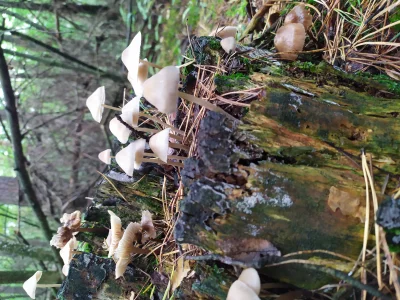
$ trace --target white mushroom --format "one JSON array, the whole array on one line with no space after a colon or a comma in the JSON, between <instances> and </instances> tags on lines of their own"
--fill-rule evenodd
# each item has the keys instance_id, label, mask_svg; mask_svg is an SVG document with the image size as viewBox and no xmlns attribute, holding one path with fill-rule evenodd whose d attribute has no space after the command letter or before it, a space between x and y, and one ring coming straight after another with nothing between
<instances>
[{"instance_id":1,"label":"white mushroom","mask_svg":"<svg viewBox=\"0 0 400 300\"><path fill-rule=\"evenodd\" d=\"M31 299L35 299L36 288L41 288L56 287L56 288L61 286L61 284L38 284L38 282L41 278L42 274L42 271L37 271L35 274L23 283L23 288L28 295Z\"/></svg>"},{"instance_id":2,"label":"white mushroom","mask_svg":"<svg viewBox=\"0 0 400 300\"><path fill-rule=\"evenodd\" d=\"M150 239L154 239L156 236L156 232L153 224L152 217L151 213L147 210L143 211L142 212L141 226L142 228L142 237L141 242L144 243L148 241Z\"/></svg>"},{"instance_id":3,"label":"white mushroom","mask_svg":"<svg viewBox=\"0 0 400 300\"><path fill-rule=\"evenodd\" d=\"M89 109L94 120L99 123L101 122L102 116L104 110L105 96L105 87L101 86L87 98L86 103L86 105Z\"/></svg>"},{"instance_id":4,"label":"white mushroom","mask_svg":"<svg viewBox=\"0 0 400 300\"><path fill-rule=\"evenodd\" d=\"M68 275L69 271L69 264L72 259L73 253L73 251L77 248L78 244L78 242L75 237L72 237L69 241L60 251L60 255L64 263L64 265L62 269L63 274L66 276Z\"/></svg>"},{"instance_id":5,"label":"white mushroom","mask_svg":"<svg viewBox=\"0 0 400 300\"><path fill-rule=\"evenodd\" d=\"M223 48L225 52L229 54L230 53L234 51L235 51L236 47L236 41L234 37L228 37L223 39L222 39L220 43L222 48Z\"/></svg>"},{"instance_id":6,"label":"white mushroom","mask_svg":"<svg viewBox=\"0 0 400 300\"><path fill-rule=\"evenodd\" d=\"M112 134L123 144L127 143L128 140L131 133L131 130L128 128L115 117L110 121L109 126L109 128Z\"/></svg>"},{"instance_id":7,"label":"white mushroom","mask_svg":"<svg viewBox=\"0 0 400 300\"><path fill-rule=\"evenodd\" d=\"M238 279L239 280L246 284L249 287L258 295L259 295L261 287L260 277L259 276L257 271L253 268L246 268L248 269L244 269Z\"/></svg>"},{"instance_id":8,"label":"white mushroom","mask_svg":"<svg viewBox=\"0 0 400 300\"><path fill-rule=\"evenodd\" d=\"M128 79L130 82L134 90L137 97L141 97L143 93L143 85L144 81L148 78L148 64L144 63L145 62L140 62L138 66L138 70L136 78L134 77L136 76L132 76L130 72L128 72ZM147 62L147 59L143 60Z\"/></svg>"},{"instance_id":9,"label":"white mushroom","mask_svg":"<svg viewBox=\"0 0 400 300\"><path fill-rule=\"evenodd\" d=\"M166 163L168 163L168 159L177 159L182 160L186 159L185 157L168 155L168 153L169 147L174 148L182 149L188 151L188 147L180 144L174 143L169 143L170 133L171 128L167 128L152 136L149 141L149 145L152 150L157 157L162 161Z\"/></svg>"},{"instance_id":10,"label":"white mushroom","mask_svg":"<svg viewBox=\"0 0 400 300\"><path fill-rule=\"evenodd\" d=\"M115 213L109 210L108 211L109 215L110 213L110 221L111 225L110 234L109 251L108 257L112 257L118 246L120 240L121 240L123 233L122 227L121 220Z\"/></svg>"},{"instance_id":11,"label":"white mushroom","mask_svg":"<svg viewBox=\"0 0 400 300\"><path fill-rule=\"evenodd\" d=\"M231 286L228 293L227 300L260 300L260 299L254 291L246 284L239 280L236 280Z\"/></svg>"},{"instance_id":12,"label":"white mushroom","mask_svg":"<svg viewBox=\"0 0 400 300\"><path fill-rule=\"evenodd\" d=\"M141 163L144 161L143 155L145 148L146 141L144 139L140 139L130 143L127 147L126 147L121 150L117 153L115 158L117 163L126 174L133 177L133 171L140 168Z\"/></svg>"},{"instance_id":13,"label":"white mushroom","mask_svg":"<svg viewBox=\"0 0 400 300\"><path fill-rule=\"evenodd\" d=\"M98 154L98 159L107 164L111 164L111 149L107 149L103 151Z\"/></svg>"},{"instance_id":14,"label":"white mushroom","mask_svg":"<svg viewBox=\"0 0 400 300\"><path fill-rule=\"evenodd\" d=\"M145 81L143 85L143 95L145 99L157 108L160 112L168 114L177 112L177 102L178 96L189 101L200 105L212 111L221 113L234 120L236 119L219 107L201 98L195 97L195 96L178 91L180 76L179 68L174 66L166 66L157 73Z\"/></svg>"},{"instance_id":15,"label":"white mushroom","mask_svg":"<svg viewBox=\"0 0 400 300\"><path fill-rule=\"evenodd\" d=\"M222 26L224 27L219 27L219 28L212 31L209 36L214 36L214 35L221 38L222 39L229 37L235 37L237 32L237 27L233 26Z\"/></svg>"}]
</instances>

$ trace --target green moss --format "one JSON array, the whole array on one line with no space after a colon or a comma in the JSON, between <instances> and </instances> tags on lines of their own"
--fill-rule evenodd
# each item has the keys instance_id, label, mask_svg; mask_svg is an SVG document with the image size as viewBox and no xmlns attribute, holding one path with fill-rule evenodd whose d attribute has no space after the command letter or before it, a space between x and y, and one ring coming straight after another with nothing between
<instances>
[{"instance_id":1,"label":"green moss","mask_svg":"<svg viewBox=\"0 0 400 300\"><path fill-rule=\"evenodd\" d=\"M216 91L219 93L226 93L235 90L235 91L242 90L249 88L249 85L252 85L249 75L241 73L233 73L229 75L216 75L214 79L214 83L216 84Z\"/></svg>"},{"instance_id":2,"label":"green moss","mask_svg":"<svg viewBox=\"0 0 400 300\"><path fill-rule=\"evenodd\" d=\"M218 266L214 264L211 266L207 265L203 265L197 264L195 271L200 276L206 279L193 283L192 288L194 292L201 294L210 296L213 299L226 299L228 288L232 282L232 280L223 268L218 268Z\"/></svg>"}]
</instances>

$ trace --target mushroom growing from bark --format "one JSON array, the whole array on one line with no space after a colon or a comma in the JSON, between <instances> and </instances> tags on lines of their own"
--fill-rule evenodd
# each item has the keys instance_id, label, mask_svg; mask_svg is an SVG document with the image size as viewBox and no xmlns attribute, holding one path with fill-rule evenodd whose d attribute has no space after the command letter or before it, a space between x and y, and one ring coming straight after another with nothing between
<instances>
[{"instance_id":1,"label":"mushroom growing from bark","mask_svg":"<svg viewBox=\"0 0 400 300\"><path fill-rule=\"evenodd\" d=\"M154 134L154 130L145 128L138 129L139 118L142 117L149 119L167 128L170 128L177 133L183 135L186 133L162 121L158 118L145 113L140 112L140 97L136 97L131 100L122 108L121 113L122 111L121 117L126 123L134 128L142 131L146 131ZM182 138L178 136L174 137L179 140L182 140Z\"/></svg>"},{"instance_id":2,"label":"mushroom growing from bark","mask_svg":"<svg viewBox=\"0 0 400 300\"><path fill-rule=\"evenodd\" d=\"M111 164L111 149L107 149L103 151L98 154L98 159L107 164Z\"/></svg>"},{"instance_id":3,"label":"mushroom growing from bark","mask_svg":"<svg viewBox=\"0 0 400 300\"><path fill-rule=\"evenodd\" d=\"M168 159L172 159L185 160L186 158L187 157L183 157L174 155L168 155L168 153L169 147L174 148L180 149L188 151L189 150L187 146L176 143L171 143L169 142L170 136L170 128L167 128L152 136L149 141L149 145L152 150L157 157L162 161L166 163L168 163Z\"/></svg>"},{"instance_id":4,"label":"mushroom growing from bark","mask_svg":"<svg viewBox=\"0 0 400 300\"><path fill-rule=\"evenodd\" d=\"M155 158L147 158L150 157L155 157L156 155L152 153L145 153L146 141L143 139L139 139L129 144L129 145L118 152L115 157L117 163L126 174L133 177L133 171L138 170L143 162L149 162L159 164L165 164L162 160ZM168 162L166 163L170 165L182 167L182 163ZM168 127L166 130L170 130ZM181 146L183 145L177 144ZM163 131L159 132L162 133Z\"/></svg>"},{"instance_id":5,"label":"mushroom growing from bark","mask_svg":"<svg viewBox=\"0 0 400 300\"><path fill-rule=\"evenodd\" d=\"M230 288L228 293L227 300L240 300L244 299L253 300L259 300L258 296L261 288L261 284L259 276L257 271L253 268L250 268L243 270L241 274L238 279L234 282Z\"/></svg>"},{"instance_id":6,"label":"mushroom growing from bark","mask_svg":"<svg viewBox=\"0 0 400 300\"><path fill-rule=\"evenodd\" d=\"M274 43L276 48L280 54L280 58L288 60L295 60L299 54L296 53L284 53L287 52L293 52L302 51L304 46L305 42L306 33L303 25L299 23L291 23L281 27L277 30L276 35L274 39Z\"/></svg>"},{"instance_id":7,"label":"mushroom growing from bark","mask_svg":"<svg viewBox=\"0 0 400 300\"><path fill-rule=\"evenodd\" d=\"M110 213L110 218L111 228L109 232L109 237L107 237L107 241L109 239L108 247L109 249L108 257L112 257L114 254L122 237L123 233L122 227L121 220L115 213L109 210L108 211L109 215Z\"/></svg>"},{"instance_id":8,"label":"mushroom growing from bark","mask_svg":"<svg viewBox=\"0 0 400 300\"><path fill-rule=\"evenodd\" d=\"M53 288L53 287L57 288L61 286L61 284L38 284L38 282L41 278L42 274L42 271L37 271L35 274L23 283L23 288L28 295L31 299L35 299L36 288Z\"/></svg>"},{"instance_id":9,"label":"mushroom growing from bark","mask_svg":"<svg viewBox=\"0 0 400 300\"><path fill-rule=\"evenodd\" d=\"M235 51L236 47L236 41L234 37L228 37L223 39L222 39L220 43L222 48L223 48L225 52L229 54L230 53L234 51Z\"/></svg>"},{"instance_id":10,"label":"mushroom growing from bark","mask_svg":"<svg viewBox=\"0 0 400 300\"><path fill-rule=\"evenodd\" d=\"M143 211L142 212L142 217L141 221L142 233L141 241L142 243L146 243L149 239L154 239L156 236L156 232L153 224L152 217L151 213L147 210Z\"/></svg>"},{"instance_id":11,"label":"mushroom growing from bark","mask_svg":"<svg viewBox=\"0 0 400 300\"><path fill-rule=\"evenodd\" d=\"M110 121L109 126L109 128L112 134L116 137L117 137L118 141L123 144L127 143L128 140L131 133L131 130L122 123L115 117Z\"/></svg>"},{"instance_id":12,"label":"mushroom growing from bark","mask_svg":"<svg viewBox=\"0 0 400 300\"><path fill-rule=\"evenodd\" d=\"M231 37L235 38L237 31L237 27L233 26L222 26L224 27L219 27L219 28L212 31L209 36L216 36L222 38L220 39L224 39L230 37Z\"/></svg>"},{"instance_id":13,"label":"mushroom growing from bark","mask_svg":"<svg viewBox=\"0 0 400 300\"><path fill-rule=\"evenodd\" d=\"M99 123L101 122L102 116L104 110L105 96L105 88L106 87L102 86L98 88L87 98L86 103L86 105L91 113L92 116L95 121Z\"/></svg>"},{"instance_id":14,"label":"mushroom growing from bark","mask_svg":"<svg viewBox=\"0 0 400 300\"><path fill-rule=\"evenodd\" d=\"M176 113L178 109L177 102L178 96L189 101L200 105L212 111L218 112L225 115L229 118L235 120L232 116L219 107L201 98L195 97L195 96L178 91L180 76L179 68L174 66L167 66L162 69L156 74L145 81L143 85L143 97L149 102L157 108L160 112L168 114L172 113Z\"/></svg>"},{"instance_id":15,"label":"mushroom growing from bark","mask_svg":"<svg viewBox=\"0 0 400 300\"><path fill-rule=\"evenodd\" d=\"M286 15L284 22L284 26L285 25L293 23L299 23L303 25L305 29L307 31L312 24L312 17L308 10L306 10L304 3L301 3L297 5Z\"/></svg>"},{"instance_id":16,"label":"mushroom growing from bark","mask_svg":"<svg viewBox=\"0 0 400 300\"><path fill-rule=\"evenodd\" d=\"M78 242L75 237L72 237L68 242L60 251L60 255L64 263L64 265L62 269L62 273L66 276L68 276L69 270L69 263L71 262L74 250L77 248L78 244Z\"/></svg>"}]
</instances>

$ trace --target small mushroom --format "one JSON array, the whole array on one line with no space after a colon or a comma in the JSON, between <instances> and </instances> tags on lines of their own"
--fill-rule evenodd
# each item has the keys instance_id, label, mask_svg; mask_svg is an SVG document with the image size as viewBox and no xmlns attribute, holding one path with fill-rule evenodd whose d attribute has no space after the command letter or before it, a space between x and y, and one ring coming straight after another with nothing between
<instances>
[{"instance_id":1,"label":"small mushroom","mask_svg":"<svg viewBox=\"0 0 400 300\"><path fill-rule=\"evenodd\" d=\"M220 39L224 39L230 37L235 37L237 32L237 27L233 26L222 26L224 27L219 27L219 28L212 31L209 36L216 36L222 38Z\"/></svg>"},{"instance_id":2,"label":"small mushroom","mask_svg":"<svg viewBox=\"0 0 400 300\"><path fill-rule=\"evenodd\" d=\"M259 275L257 271L253 268L246 268L248 269L244 269L238 279L239 280L246 284L249 287L258 295L259 295L261 287L261 284Z\"/></svg>"},{"instance_id":3,"label":"small mushroom","mask_svg":"<svg viewBox=\"0 0 400 300\"><path fill-rule=\"evenodd\" d=\"M280 57L283 59L290 60L292 61L296 59L298 55L297 53L291 53L293 52L302 51L305 43L305 39L306 33L303 25L299 23L291 23L281 27L277 30L276 35L274 39L275 48L280 52Z\"/></svg>"},{"instance_id":4,"label":"small mushroom","mask_svg":"<svg viewBox=\"0 0 400 300\"><path fill-rule=\"evenodd\" d=\"M133 246L133 243L139 239L141 227L140 224L131 222L129 224L124 232L122 237L119 243L114 255L117 262L115 271L116 279L122 276L131 260L131 255L137 248Z\"/></svg>"},{"instance_id":5,"label":"small mushroom","mask_svg":"<svg viewBox=\"0 0 400 300\"><path fill-rule=\"evenodd\" d=\"M109 215L110 213L110 221L111 225L110 234L110 241L108 245L109 246L109 250L108 257L112 257L114 254L122 237L123 233L122 227L121 220L115 213L109 210L108 211Z\"/></svg>"},{"instance_id":6,"label":"small mushroom","mask_svg":"<svg viewBox=\"0 0 400 300\"><path fill-rule=\"evenodd\" d=\"M117 137L118 141L122 143L123 144L127 143L128 140L131 133L131 130L128 128L115 117L110 121L109 126L109 128L112 134L116 137Z\"/></svg>"},{"instance_id":7,"label":"small mushroom","mask_svg":"<svg viewBox=\"0 0 400 300\"><path fill-rule=\"evenodd\" d=\"M141 97L143 93L143 85L144 81L148 78L148 66L145 62L140 62L138 68L138 70L136 78L133 76L128 71L128 79L130 82L134 90L137 97ZM147 62L147 58L143 60Z\"/></svg>"},{"instance_id":8,"label":"small mushroom","mask_svg":"<svg viewBox=\"0 0 400 300\"><path fill-rule=\"evenodd\" d=\"M168 153L169 147L174 148L182 149L188 151L188 147L177 143L171 143L169 142L170 136L170 128L167 128L152 136L149 141L149 145L152 150L157 157L162 161L166 163L168 163L168 159L173 159L184 160L187 158L183 157L174 155L168 155Z\"/></svg>"},{"instance_id":9,"label":"small mushroom","mask_svg":"<svg viewBox=\"0 0 400 300\"><path fill-rule=\"evenodd\" d=\"M301 3L297 5L286 15L284 22L284 26L285 25L293 23L299 23L303 25L305 29L307 31L312 24L312 17L308 10L306 10L304 3Z\"/></svg>"},{"instance_id":10,"label":"small mushroom","mask_svg":"<svg viewBox=\"0 0 400 300\"><path fill-rule=\"evenodd\" d=\"M145 81L143 85L143 95L145 99L157 108L160 112L168 114L178 112L177 102L178 96L189 101L200 105L212 111L218 112L226 116L231 119L236 120L236 119L219 107L201 98L195 97L195 96L178 91L180 76L179 68L174 66L166 66L157 73Z\"/></svg>"},{"instance_id":11,"label":"small mushroom","mask_svg":"<svg viewBox=\"0 0 400 300\"><path fill-rule=\"evenodd\" d=\"M236 41L234 37L228 37L223 39L222 39L220 43L222 48L223 48L225 52L229 54L230 53L234 51L235 51L236 47Z\"/></svg>"},{"instance_id":12,"label":"small mushroom","mask_svg":"<svg viewBox=\"0 0 400 300\"><path fill-rule=\"evenodd\" d=\"M63 274L66 276L68 276L69 270L69 263L71 262L73 254L73 251L77 248L78 244L78 242L74 236L73 236L63 248L61 248L60 253L60 255L64 263L64 265L62 269Z\"/></svg>"},{"instance_id":13,"label":"small mushroom","mask_svg":"<svg viewBox=\"0 0 400 300\"><path fill-rule=\"evenodd\" d=\"M155 157L155 154L151 153L145 153L146 140L140 139L130 143L129 145L118 152L115 157L117 163L126 174L133 177L133 171L138 170L143 162L149 162L158 164L162 164L166 163L156 158L148 158L143 156ZM184 166L180 163L172 162L168 161L167 164L181 167ZM176 145L182 146L183 145L177 144ZM172 145L176 144L171 143Z\"/></svg>"},{"instance_id":14,"label":"small mushroom","mask_svg":"<svg viewBox=\"0 0 400 300\"><path fill-rule=\"evenodd\" d=\"M94 120L99 123L101 122L102 116L104 110L105 96L105 88L106 87L102 86L98 88L97 88L95 92L94 92L88 97L86 101L86 105L89 109Z\"/></svg>"},{"instance_id":15,"label":"small mushroom","mask_svg":"<svg viewBox=\"0 0 400 300\"><path fill-rule=\"evenodd\" d=\"M228 292L227 299L228 300L260 300L260 299L257 295L248 285L243 282L239 280L236 280L231 286Z\"/></svg>"},{"instance_id":16,"label":"small mushroom","mask_svg":"<svg viewBox=\"0 0 400 300\"><path fill-rule=\"evenodd\" d=\"M99 160L100 160L106 164L111 164L111 149L107 149L103 151L98 154L98 156Z\"/></svg>"},{"instance_id":17,"label":"small mushroom","mask_svg":"<svg viewBox=\"0 0 400 300\"><path fill-rule=\"evenodd\" d=\"M152 217L151 213L147 210L143 211L142 212L141 226L142 228L142 235L141 242L144 243L148 241L149 239L153 239L156 238L156 232L153 224Z\"/></svg>"},{"instance_id":18,"label":"small mushroom","mask_svg":"<svg viewBox=\"0 0 400 300\"><path fill-rule=\"evenodd\" d=\"M121 111L122 112L121 117L126 123L136 129L137 129L140 116L151 120L167 128L171 128L171 129L179 134L183 135L186 133L182 131L160 120L160 119L144 113L140 112L140 97L136 97L131 100L125 105L124 106ZM175 137L179 140L183 139L180 137ZM149 129L151 130L147 132L154 132L154 130ZM146 128L141 128L144 129L148 129Z\"/></svg>"},{"instance_id":19,"label":"small mushroom","mask_svg":"<svg viewBox=\"0 0 400 300\"><path fill-rule=\"evenodd\" d=\"M61 284L38 284L38 282L41 278L42 274L42 271L36 271L35 274L23 283L23 288L28 295L31 299L35 299L36 288L50 288L54 287L56 288L61 286Z\"/></svg>"}]
</instances>

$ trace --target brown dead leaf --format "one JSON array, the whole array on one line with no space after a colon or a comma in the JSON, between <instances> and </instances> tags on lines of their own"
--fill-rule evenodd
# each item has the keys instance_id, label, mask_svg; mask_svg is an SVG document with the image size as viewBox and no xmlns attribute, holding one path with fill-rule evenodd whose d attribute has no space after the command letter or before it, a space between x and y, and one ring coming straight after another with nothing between
<instances>
[{"instance_id":1,"label":"brown dead leaf","mask_svg":"<svg viewBox=\"0 0 400 300\"><path fill-rule=\"evenodd\" d=\"M171 279L172 291L179 287L182 281L187 275L190 270L189 260L184 261L183 257L180 257L177 262L177 266L175 271Z\"/></svg>"}]
</instances>

